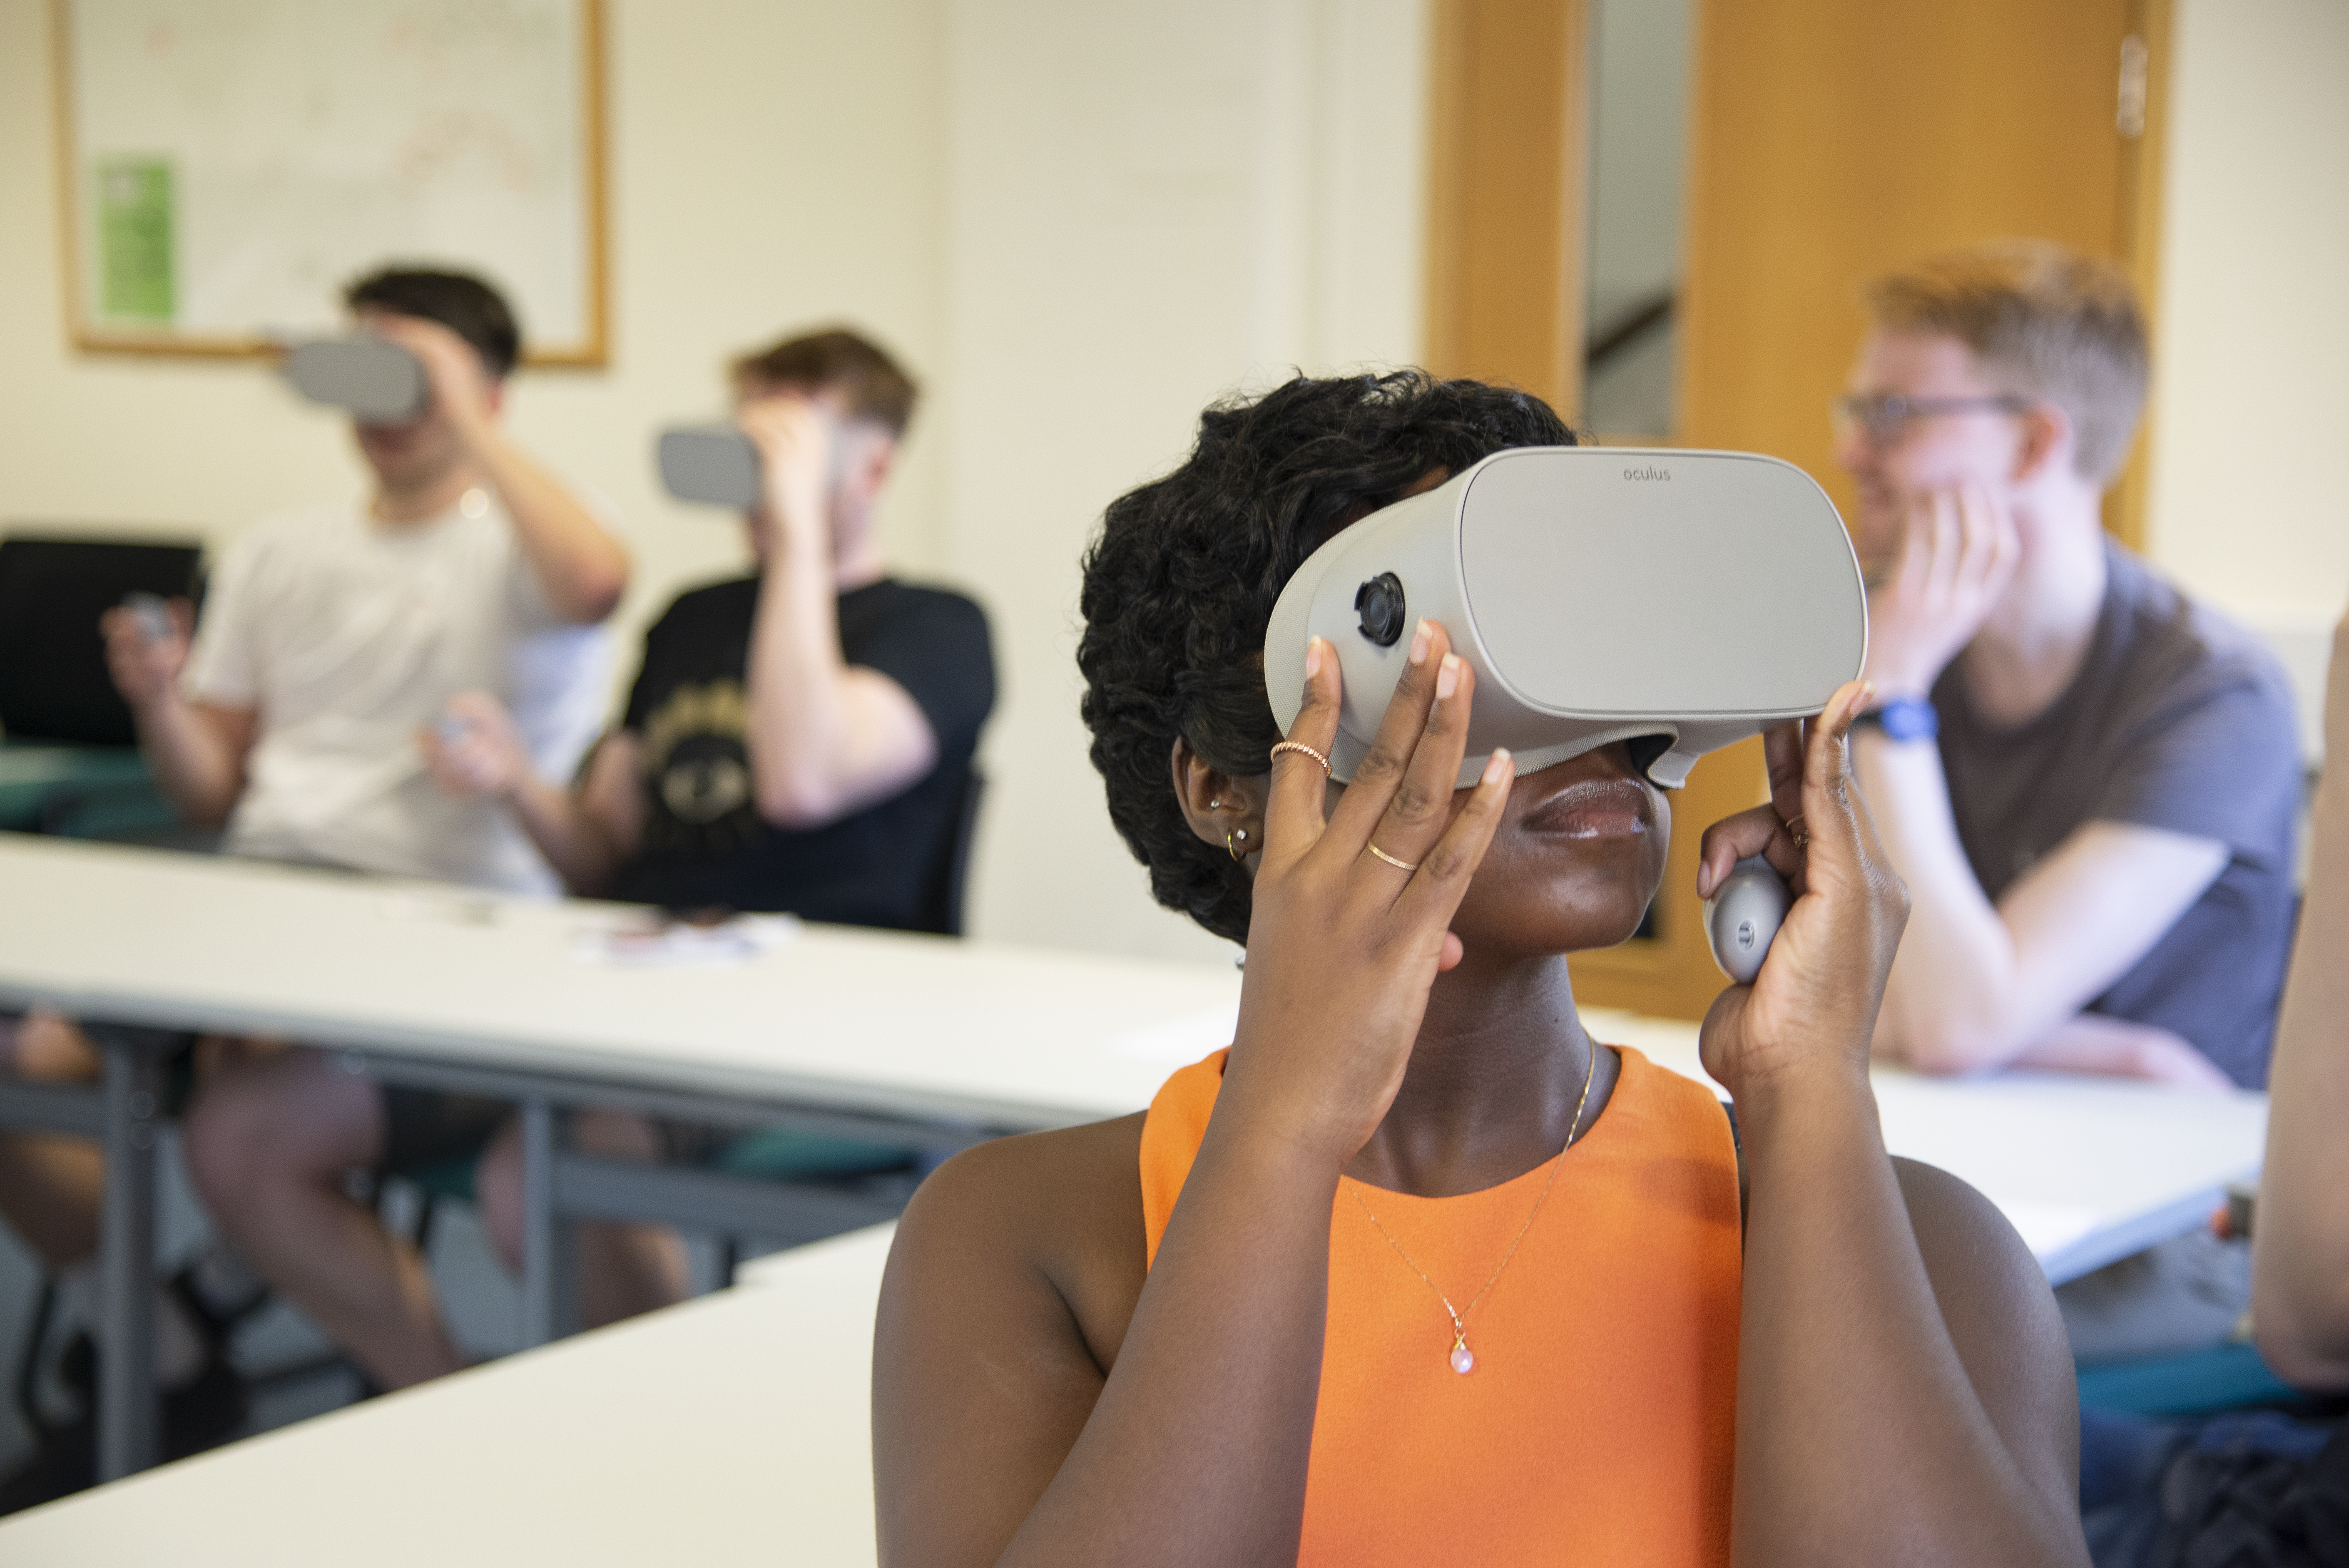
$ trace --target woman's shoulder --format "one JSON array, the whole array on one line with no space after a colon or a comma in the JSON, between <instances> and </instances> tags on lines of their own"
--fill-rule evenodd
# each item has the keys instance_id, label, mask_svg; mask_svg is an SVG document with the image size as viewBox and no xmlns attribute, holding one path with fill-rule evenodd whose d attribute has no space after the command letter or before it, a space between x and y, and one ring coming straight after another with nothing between
<instances>
[{"instance_id":1,"label":"woman's shoulder","mask_svg":"<svg viewBox=\"0 0 2349 1568\"><path fill-rule=\"evenodd\" d=\"M926 1223L932 1210L944 1211L957 1222L1035 1233L1030 1239L1040 1243L1065 1228L1085 1229L1107 1217L1097 1209L1139 1210L1139 1152L1145 1115L1137 1113L1121 1118L984 1141L958 1152L920 1185L900 1227ZM1120 1201L1108 1202L1110 1191L1123 1188Z\"/></svg>"},{"instance_id":2,"label":"woman's shoulder","mask_svg":"<svg viewBox=\"0 0 2349 1568\"><path fill-rule=\"evenodd\" d=\"M1146 1271L1139 1152L1144 1117L1139 1113L1115 1119L990 1140L957 1153L921 1184L899 1223L884 1296L911 1306L917 1298L1016 1305L1057 1296L1104 1375L1122 1339Z\"/></svg>"}]
</instances>

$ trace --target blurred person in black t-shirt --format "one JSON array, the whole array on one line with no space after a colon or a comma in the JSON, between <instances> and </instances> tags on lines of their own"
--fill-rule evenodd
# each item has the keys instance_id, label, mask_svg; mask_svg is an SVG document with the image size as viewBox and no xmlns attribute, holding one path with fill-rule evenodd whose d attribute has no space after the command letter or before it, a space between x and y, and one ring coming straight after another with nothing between
<instances>
[{"instance_id":1,"label":"blurred person in black t-shirt","mask_svg":"<svg viewBox=\"0 0 2349 1568\"><path fill-rule=\"evenodd\" d=\"M888 576L874 530L874 504L889 476L916 396L913 382L883 351L851 332L833 330L789 339L733 365L738 422L761 452L766 499L745 521L758 573L682 593L651 629L622 723L601 739L571 788L538 778L503 708L485 694L459 697L450 709L469 721L456 739L429 744L434 773L449 788L502 798L572 892L683 908L785 911L817 920L907 929L934 925L933 879L957 832L978 733L994 700L993 663L984 613L968 598Z\"/></svg>"}]
</instances>

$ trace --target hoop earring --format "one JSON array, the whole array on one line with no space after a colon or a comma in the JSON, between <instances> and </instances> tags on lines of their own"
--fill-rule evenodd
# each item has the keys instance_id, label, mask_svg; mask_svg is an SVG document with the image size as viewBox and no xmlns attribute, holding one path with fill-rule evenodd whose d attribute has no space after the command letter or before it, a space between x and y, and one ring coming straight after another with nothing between
<instances>
[{"instance_id":1,"label":"hoop earring","mask_svg":"<svg viewBox=\"0 0 2349 1568\"><path fill-rule=\"evenodd\" d=\"M1227 850L1235 862L1243 861L1246 855L1249 851L1241 847L1249 836L1246 828L1235 828L1227 831L1226 839Z\"/></svg>"}]
</instances>

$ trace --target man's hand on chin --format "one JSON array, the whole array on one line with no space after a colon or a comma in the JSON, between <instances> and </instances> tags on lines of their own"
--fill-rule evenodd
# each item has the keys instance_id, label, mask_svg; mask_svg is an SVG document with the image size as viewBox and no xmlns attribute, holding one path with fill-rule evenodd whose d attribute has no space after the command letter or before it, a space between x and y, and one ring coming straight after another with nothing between
<instances>
[{"instance_id":1,"label":"man's hand on chin","mask_svg":"<svg viewBox=\"0 0 2349 1568\"><path fill-rule=\"evenodd\" d=\"M1945 668L1980 631L2011 581L2020 555L2020 540L2011 513L2002 499L1971 483L1958 488L1927 492L1909 498L1899 556L1868 593L1868 648L1864 678L1875 684L1882 699L1925 696Z\"/></svg>"}]
</instances>

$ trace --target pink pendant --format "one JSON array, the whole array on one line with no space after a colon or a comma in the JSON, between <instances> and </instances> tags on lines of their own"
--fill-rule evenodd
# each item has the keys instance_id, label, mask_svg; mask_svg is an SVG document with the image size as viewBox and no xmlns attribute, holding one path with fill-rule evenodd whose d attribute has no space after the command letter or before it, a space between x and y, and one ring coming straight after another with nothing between
<instances>
[{"instance_id":1,"label":"pink pendant","mask_svg":"<svg viewBox=\"0 0 2349 1568\"><path fill-rule=\"evenodd\" d=\"M1449 1357L1450 1366L1456 1374L1465 1376L1473 1370L1475 1357L1464 1343L1456 1344Z\"/></svg>"}]
</instances>

